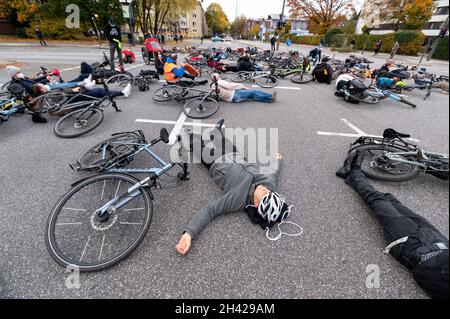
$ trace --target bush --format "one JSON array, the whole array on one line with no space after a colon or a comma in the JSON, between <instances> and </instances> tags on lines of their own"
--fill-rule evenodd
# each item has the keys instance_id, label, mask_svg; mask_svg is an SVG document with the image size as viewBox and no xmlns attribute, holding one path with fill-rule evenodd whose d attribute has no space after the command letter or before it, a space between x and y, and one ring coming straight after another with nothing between
<instances>
[{"instance_id":1,"label":"bush","mask_svg":"<svg viewBox=\"0 0 450 319\"><path fill-rule=\"evenodd\" d=\"M293 43L297 44L314 45L318 45L320 44L323 37L319 35L314 35L312 36L296 36L291 38L293 42Z\"/></svg>"},{"instance_id":2,"label":"bush","mask_svg":"<svg viewBox=\"0 0 450 319\"><path fill-rule=\"evenodd\" d=\"M352 40L355 40L354 49L362 50L365 42L366 43L365 50L373 50L376 42L381 40L382 42L381 52L389 53L396 40L399 42L400 46L398 53L408 55L416 55L423 50L422 44L425 37L421 31L417 31L401 30L403 31L394 32L383 35L353 35L334 33L329 41L329 46L336 48L340 48L344 46L345 43L348 48Z\"/></svg>"},{"instance_id":3,"label":"bush","mask_svg":"<svg viewBox=\"0 0 450 319\"><path fill-rule=\"evenodd\" d=\"M335 35L343 33L341 32L343 31L339 28L333 28L329 30L325 33L323 40L323 44L330 47L332 39Z\"/></svg>"},{"instance_id":4,"label":"bush","mask_svg":"<svg viewBox=\"0 0 450 319\"><path fill-rule=\"evenodd\" d=\"M434 59L449 60L449 36L447 36L441 39L440 39L433 56Z\"/></svg>"},{"instance_id":5,"label":"bush","mask_svg":"<svg viewBox=\"0 0 450 319\"><path fill-rule=\"evenodd\" d=\"M41 30L44 37L48 39L65 40L79 40L85 38L84 33L87 28L82 24L80 29L70 29L66 27L66 22L64 18L59 19L47 20L45 24L39 25ZM33 24L28 28L26 30L26 36L35 38L35 28L38 24Z\"/></svg>"}]
</instances>

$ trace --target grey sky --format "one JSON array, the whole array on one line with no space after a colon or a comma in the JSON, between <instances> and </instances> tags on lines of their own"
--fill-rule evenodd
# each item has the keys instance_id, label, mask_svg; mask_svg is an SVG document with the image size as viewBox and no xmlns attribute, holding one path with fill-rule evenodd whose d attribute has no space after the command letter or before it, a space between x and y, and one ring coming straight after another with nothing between
<instances>
[{"instance_id":1,"label":"grey sky","mask_svg":"<svg viewBox=\"0 0 450 319\"><path fill-rule=\"evenodd\" d=\"M244 15L249 18L255 18L266 17L270 14L281 14L283 0L203 0L203 6L205 10L211 3L215 2L220 4L228 17L229 21L233 21L235 19L236 11L236 1L238 5L238 15ZM285 14L289 14L289 9L288 6L285 10ZM362 2L364 0L355 0L355 3Z\"/></svg>"}]
</instances>

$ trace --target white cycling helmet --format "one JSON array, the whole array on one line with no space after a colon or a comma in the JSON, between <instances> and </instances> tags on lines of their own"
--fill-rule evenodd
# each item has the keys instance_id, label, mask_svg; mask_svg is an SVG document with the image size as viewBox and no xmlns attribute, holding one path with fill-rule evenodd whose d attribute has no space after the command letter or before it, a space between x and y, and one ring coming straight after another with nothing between
<instances>
[{"instance_id":1,"label":"white cycling helmet","mask_svg":"<svg viewBox=\"0 0 450 319\"><path fill-rule=\"evenodd\" d=\"M274 192L270 192L262 198L260 203L258 207L258 213L262 218L270 223L275 223L279 221L280 215L284 219L288 217L289 213L289 209L286 209L287 205L286 205L284 197Z\"/></svg>"}]
</instances>

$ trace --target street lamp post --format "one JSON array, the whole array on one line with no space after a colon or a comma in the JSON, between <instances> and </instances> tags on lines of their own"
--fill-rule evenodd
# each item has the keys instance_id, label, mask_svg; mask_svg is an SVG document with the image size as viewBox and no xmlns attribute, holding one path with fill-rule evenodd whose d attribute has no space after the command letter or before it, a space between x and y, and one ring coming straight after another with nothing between
<instances>
[{"instance_id":1,"label":"street lamp post","mask_svg":"<svg viewBox=\"0 0 450 319\"><path fill-rule=\"evenodd\" d=\"M128 4L128 11L129 17L128 15L130 33L131 39L130 43L133 47L134 46L136 45L136 41L134 31L134 27L135 23L134 19L133 0L121 0L120 2L124 4Z\"/></svg>"},{"instance_id":2,"label":"street lamp post","mask_svg":"<svg viewBox=\"0 0 450 319\"><path fill-rule=\"evenodd\" d=\"M98 18L98 14L94 14L94 16L92 18L93 23L95 30L96 35L99 42L100 47L102 45L101 42L100 32L97 25L96 20Z\"/></svg>"},{"instance_id":3,"label":"street lamp post","mask_svg":"<svg viewBox=\"0 0 450 319\"><path fill-rule=\"evenodd\" d=\"M283 25L284 19L284 15L286 3L286 0L283 0L283 3L282 12L280 16L280 29L279 29L281 32L281 26ZM277 51L279 51L279 48L281 40L281 34L279 34L277 44Z\"/></svg>"}]
</instances>

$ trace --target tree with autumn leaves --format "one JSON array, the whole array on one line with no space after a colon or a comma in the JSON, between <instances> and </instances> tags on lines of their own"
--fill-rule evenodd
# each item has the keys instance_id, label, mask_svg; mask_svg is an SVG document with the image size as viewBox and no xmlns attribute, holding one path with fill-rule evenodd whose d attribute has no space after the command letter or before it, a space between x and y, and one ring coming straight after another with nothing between
<instances>
[{"instance_id":1,"label":"tree with autumn leaves","mask_svg":"<svg viewBox=\"0 0 450 319\"><path fill-rule=\"evenodd\" d=\"M339 25L342 22L347 20L346 16L354 8L352 0L288 0L288 4L290 8L290 15L296 18L307 18L310 22L310 31L319 34L324 34L330 27Z\"/></svg>"},{"instance_id":2,"label":"tree with autumn leaves","mask_svg":"<svg viewBox=\"0 0 450 319\"><path fill-rule=\"evenodd\" d=\"M229 21L221 6L217 3L211 3L208 7L205 13L206 22L210 31L212 35L217 34L222 34L227 31L230 25Z\"/></svg>"},{"instance_id":3,"label":"tree with autumn leaves","mask_svg":"<svg viewBox=\"0 0 450 319\"><path fill-rule=\"evenodd\" d=\"M394 30L396 31L400 29L419 30L423 25L427 21L431 18L434 9L433 0L398 0L380 1L368 0L368 2L373 1L375 5L378 5L380 14L380 19L381 23L388 23L394 25Z\"/></svg>"}]
</instances>

